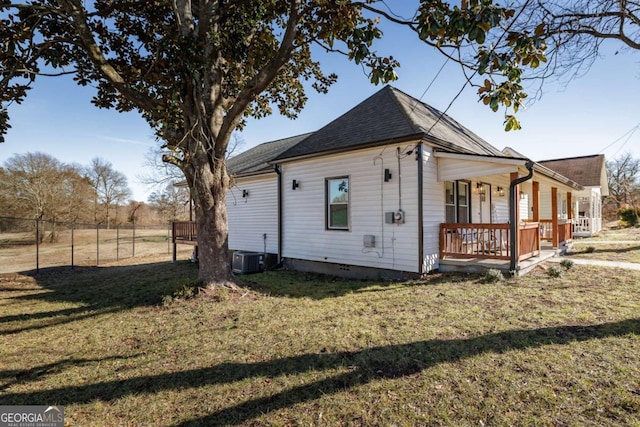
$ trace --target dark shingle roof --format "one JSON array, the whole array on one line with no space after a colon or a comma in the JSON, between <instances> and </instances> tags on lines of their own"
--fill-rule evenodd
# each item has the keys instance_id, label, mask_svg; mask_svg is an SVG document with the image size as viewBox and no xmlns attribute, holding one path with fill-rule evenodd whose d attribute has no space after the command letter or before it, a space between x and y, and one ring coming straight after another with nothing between
<instances>
[{"instance_id":1,"label":"dark shingle roof","mask_svg":"<svg viewBox=\"0 0 640 427\"><path fill-rule=\"evenodd\" d=\"M423 138L437 146L451 152L498 156L504 156L501 152L450 117L391 86L386 86L350 110L277 157L278 160L335 151L339 151L414 137ZM434 125L442 114L441 119Z\"/></svg>"},{"instance_id":2,"label":"dark shingle roof","mask_svg":"<svg viewBox=\"0 0 640 427\"><path fill-rule=\"evenodd\" d=\"M256 173L273 170L273 166L268 163L277 157L282 153L301 141L311 135L310 133L300 135L269 142L263 143L231 158L227 162L227 166L230 172L237 175Z\"/></svg>"},{"instance_id":3,"label":"dark shingle roof","mask_svg":"<svg viewBox=\"0 0 640 427\"><path fill-rule=\"evenodd\" d=\"M564 176L569 178L578 183L584 186L600 186L603 169L605 166L605 159L603 154L587 156L539 161L538 163Z\"/></svg>"}]
</instances>

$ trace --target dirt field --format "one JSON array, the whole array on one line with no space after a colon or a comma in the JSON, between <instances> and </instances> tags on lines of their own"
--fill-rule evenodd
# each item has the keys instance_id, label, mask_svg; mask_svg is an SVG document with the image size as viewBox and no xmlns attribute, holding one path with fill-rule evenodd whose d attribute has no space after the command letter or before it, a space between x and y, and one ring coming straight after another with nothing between
<instances>
[{"instance_id":1,"label":"dirt field","mask_svg":"<svg viewBox=\"0 0 640 427\"><path fill-rule=\"evenodd\" d=\"M34 233L30 232L16 233L0 233L0 273L10 273L33 270L37 267L42 268L58 266L94 266L125 259L154 256L166 257L169 261L172 256L171 236L167 229L135 229L135 237L132 229L118 230L114 229L106 230L85 229L83 230L60 230L57 242L51 243L45 241L38 246L35 243ZM178 259L186 259L190 257L193 247L186 245L178 245Z\"/></svg>"}]
</instances>

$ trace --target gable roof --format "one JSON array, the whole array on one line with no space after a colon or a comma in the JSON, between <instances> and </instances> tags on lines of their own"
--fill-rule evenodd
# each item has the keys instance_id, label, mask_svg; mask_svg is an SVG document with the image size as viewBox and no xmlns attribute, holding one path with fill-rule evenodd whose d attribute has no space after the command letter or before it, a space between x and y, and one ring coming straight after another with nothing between
<instances>
[{"instance_id":1,"label":"gable roof","mask_svg":"<svg viewBox=\"0 0 640 427\"><path fill-rule=\"evenodd\" d=\"M497 156L505 156L500 151L447 115L391 86L386 86L350 110L278 156L275 160L289 159L379 145L395 141L422 139L435 146L449 152Z\"/></svg>"},{"instance_id":2,"label":"gable roof","mask_svg":"<svg viewBox=\"0 0 640 427\"><path fill-rule=\"evenodd\" d=\"M605 157L601 154L595 155L539 161L538 163L564 176L569 178L583 186L597 186L606 185L606 174L604 180L604 184L602 181L603 173L606 173L605 164Z\"/></svg>"},{"instance_id":3,"label":"gable roof","mask_svg":"<svg viewBox=\"0 0 640 427\"><path fill-rule=\"evenodd\" d=\"M311 135L311 133L307 133L299 135L269 142L263 143L228 159L227 162L227 167L231 173L238 175L253 174L273 171L273 166L269 162L304 139Z\"/></svg>"}]
</instances>

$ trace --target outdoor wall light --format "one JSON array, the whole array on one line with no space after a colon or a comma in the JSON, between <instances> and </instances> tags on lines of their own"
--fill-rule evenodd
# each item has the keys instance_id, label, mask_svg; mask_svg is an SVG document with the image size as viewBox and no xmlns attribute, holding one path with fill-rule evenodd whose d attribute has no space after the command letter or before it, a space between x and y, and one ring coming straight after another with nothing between
<instances>
[{"instance_id":1,"label":"outdoor wall light","mask_svg":"<svg viewBox=\"0 0 640 427\"><path fill-rule=\"evenodd\" d=\"M292 190L296 190L300 185L300 181L298 181L294 179L292 182Z\"/></svg>"},{"instance_id":2,"label":"outdoor wall light","mask_svg":"<svg viewBox=\"0 0 640 427\"><path fill-rule=\"evenodd\" d=\"M500 186L497 187L497 192L500 197L504 197L505 193L504 188Z\"/></svg>"},{"instance_id":3,"label":"outdoor wall light","mask_svg":"<svg viewBox=\"0 0 640 427\"><path fill-rule=\"evenodd\" d=\"M520 200L522 200L526 199L526 193L521 192L520 195Z\"/></svg>"},{"instance_id":4,"label":"outdoor wall light","mask_svg":"<svg viewBox=\"0 0 640 427\"><path fill-rule=\"evenodd\" d=\"M384 182L389 182L392 177L392 175L390 171L390 169L384 169Z\"/></svg>"},{"instance_id":5,"label":"outdoor wall light","mask_svg":"<svg viewBox=\"0 0 640 427\"><path fill-rule=\"evenodd\" d=\"M484 184L482 182L478 182L476 185L477 190L479 194L484 194L485 192Z\"/></svg>"},{"instance_id":6,"label":"outdoor wall light","mask_svg":"<svg viewBox=\"0 0 640 427\"><path fill-rule=\"evenodd\" d=\"M245 189L243 189L242 192L242 196L243 198L247 198L249 195L249 191Z\"/></svg>"}]
</instances>

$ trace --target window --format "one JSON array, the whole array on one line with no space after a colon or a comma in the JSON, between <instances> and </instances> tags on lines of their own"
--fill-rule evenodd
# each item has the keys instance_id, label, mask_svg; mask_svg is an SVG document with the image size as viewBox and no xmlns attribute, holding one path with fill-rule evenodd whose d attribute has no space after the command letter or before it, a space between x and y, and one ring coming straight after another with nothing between
<instances>
[{"instance_id":1,"label":"window","mask_svg":"<svg viewBox=\"0 0 640 427\"><path fill-rule=\"evenodd\" d=\"M457 223L470 223L469 212L469 183L465 182L458 182L458 210Z\"/></svg>"},{"instance_id":2,"label":"window","mask_svg":"<svg viewBox=\"0 0 640 427\"><path fill-rule=\"evenodd\" d=\"M334 178L326 179L326 201L327 209L326 213L328 229L349 230L349 177Z\"/></svg>"},{"instance_id":3,"label":"window","mask_svg":"<svg viewBox=\"0 0 640 427\"><path fill-rule=\"evenodd\" d=\"M447 181L445 184L445 219L446 223L470 223L470 200L469 183L460 181Z\"/></svg>"},{"instance_id":4,"label":"window","mask_svg":"<svg viewBox=\"0 0 640 427\"><path fill-rule=\"evenodd\" d=\"M445 223L456 223L456 207L455 200L456 202L455 189L455 182L445 182Z\"/></svg>"}]
</instances>

